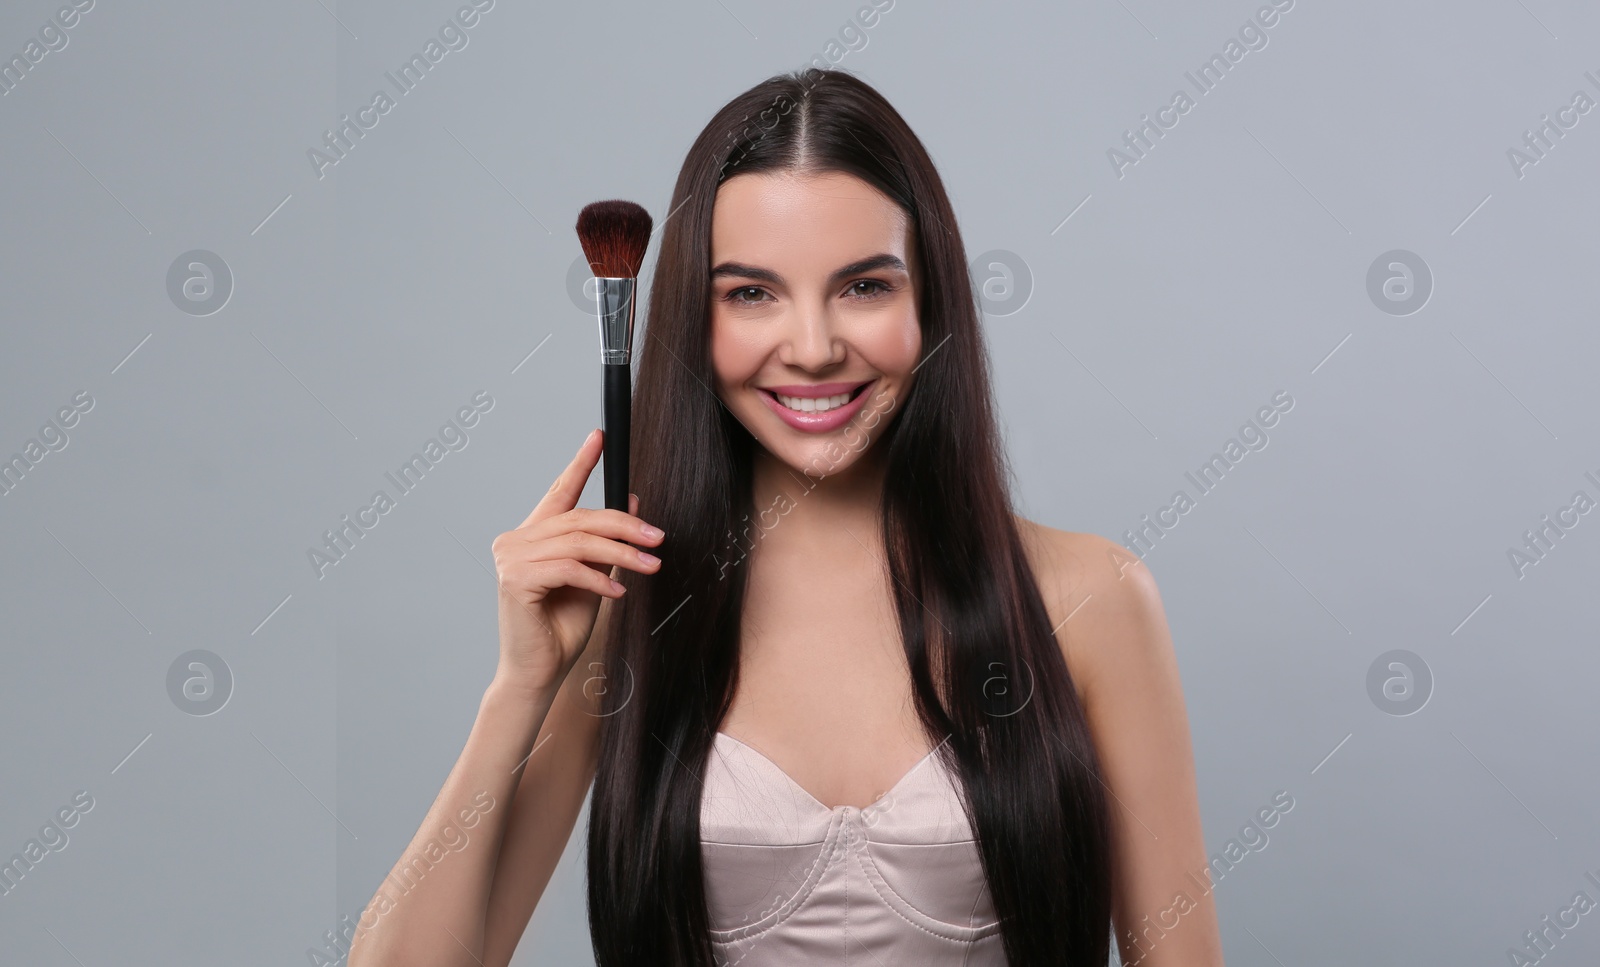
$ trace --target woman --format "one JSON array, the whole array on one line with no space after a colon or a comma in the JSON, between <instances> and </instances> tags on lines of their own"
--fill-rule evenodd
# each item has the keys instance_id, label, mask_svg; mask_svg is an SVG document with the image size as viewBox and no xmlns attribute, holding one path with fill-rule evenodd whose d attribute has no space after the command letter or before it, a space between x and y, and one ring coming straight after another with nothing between
<instances>
[{"instance_id":1,"label":"woman","mask_svg":"<svg viewBox=\"0 0 1600 967\"><path fill-rule=\"evenodd\" d=\"M412 845L365 913L349 964L506 965L565 846L592 779L587 902L597 964L1106 964L1113 930L1125 964L1222 965L1181 688L1159 594L1146 568L1107 539L1040 526L1011 513L976 305L952 208L925 149L886 100L851 74L813 69L769 79L727 104L698 136L681 170L661 240L635 394L632 513L575 508L602 446L595 430L526 521L493 542L499 577L500 662L464 750ZM470 839L442 856L435 838L470 819Z\"/></svg>"}]
</instances>

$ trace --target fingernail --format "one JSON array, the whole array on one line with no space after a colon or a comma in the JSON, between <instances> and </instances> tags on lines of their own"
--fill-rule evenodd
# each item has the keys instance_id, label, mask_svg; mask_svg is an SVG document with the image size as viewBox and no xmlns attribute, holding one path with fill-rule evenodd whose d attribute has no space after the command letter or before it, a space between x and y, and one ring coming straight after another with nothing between
<instances>
[{"instance_id":1,"label":"fingernail","mask_svg":"<svg viewBox=\"0 0 1600 967\"><path fill-rule=\"evenodd\" d=\"M625 593L626 589L620 582L613 580L612 585L613 590L618 593Z\"/></svg>"},{"instance_id":2,"label":"fingernail","mask_svg":"<svg viewBox=\"0 0 1600 967\"><path fill-rule=\"evenodd\" d=\"M652 525L645 524L642 528L642 532L646 538L657 539L664 536L664 531Z\"/></svg>"},{"instance_id":3,"label":"fingernail","mask_svg":"<svg viewBox=\"0 0 1600 967\"><path fill-rule=\"evenodd\" d=\"M638 555L641 561L647 564L655 565L660 563L660 559L646 552L640 551Z\"/></svg>"}]
</instances>

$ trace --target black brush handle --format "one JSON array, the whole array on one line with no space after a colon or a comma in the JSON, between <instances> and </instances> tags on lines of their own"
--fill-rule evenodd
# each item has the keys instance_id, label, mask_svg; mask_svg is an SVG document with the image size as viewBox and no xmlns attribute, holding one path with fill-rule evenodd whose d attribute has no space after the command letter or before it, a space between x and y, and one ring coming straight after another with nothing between
<instances>
[{"instance_id":1,"label":"black brush handle","mask_svg":"<svg viewBox=\"0 0 1600 967\"><path fill-rule=\"evenodd\" d=\"M604 445L604 474L605 508L627 512L629 508L629 464L631 408L631 366L627 363L604 363L604 408L603 419Z\"/></svg>"}]
</instances>

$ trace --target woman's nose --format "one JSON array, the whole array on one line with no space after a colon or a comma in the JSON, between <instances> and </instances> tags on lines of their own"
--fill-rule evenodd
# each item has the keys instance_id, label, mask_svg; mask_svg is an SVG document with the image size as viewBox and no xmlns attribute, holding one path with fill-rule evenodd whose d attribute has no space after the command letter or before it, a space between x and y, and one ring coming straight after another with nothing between
<instances>
[{"instance_id":1,"label":"woman's nose","mask_svg":"<svg viewBox=\"0 0 1600 967\"><path fill-rule=\"evenodd\" d=\"M824 308L814 305L797 307L788 332L787 347L789 356L783 362L805 369L821 369L844 360L846 353L842 340L837 338L834 322Z\"/></svg>"}]
</instances>

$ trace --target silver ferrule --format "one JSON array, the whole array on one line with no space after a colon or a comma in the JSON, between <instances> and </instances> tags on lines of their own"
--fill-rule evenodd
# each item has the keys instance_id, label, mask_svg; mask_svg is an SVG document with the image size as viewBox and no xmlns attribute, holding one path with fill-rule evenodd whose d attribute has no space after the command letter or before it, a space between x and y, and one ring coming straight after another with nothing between
<instances>
[{"instance_id":1,"label":"silver ferrule","mask_svg":"<svg viewBox=\"0 0 1600 967\"><path fill-rule=\"evenodd\" d=\"M631 362L631 349L633 333L634 298L636 278L596 278L598 317L603 364L625 364Z\"/></svg>"}]
</instances>

